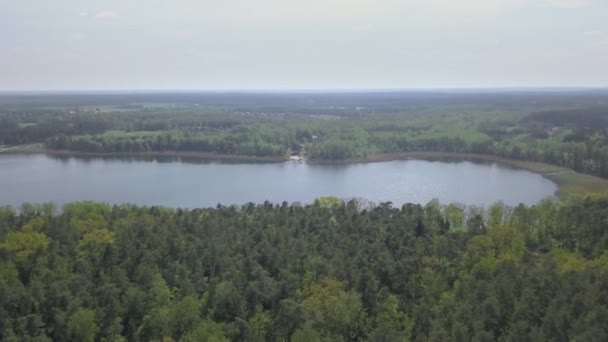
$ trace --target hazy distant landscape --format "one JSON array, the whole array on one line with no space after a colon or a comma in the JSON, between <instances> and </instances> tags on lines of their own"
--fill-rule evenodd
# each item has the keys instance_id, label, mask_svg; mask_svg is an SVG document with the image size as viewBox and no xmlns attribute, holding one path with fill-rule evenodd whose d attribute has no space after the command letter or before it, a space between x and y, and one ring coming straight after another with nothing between
<instances>
[{"instance_id":1,"label":"hazy distant landscape","mask_svg":"<svg viewBox=\"0 0 608 342\"><path fill-rule=\"evenodd\" d=\"M107 155L122 156L145 155L197 157L211 159L261 161L281 161L289 158L314 163L341 163L379 161L412 157L454 157L497 161L544 174L560 185L560 193L602 192L606 187L605 181L590 176L608 176L608 91L602 89L455 91L332 92L274 93L156 93L4 95L0 99L0 107L3 113L0 131L0 152L41 152L65 155Z\"/></svg>"},{"instance_id":2,"label":"hazy distant landscape","mask_svg":"<svg viewBox=\"0 0 608 342\"><path fill-rule=\"evenodd\" d=\"M608 0L259 0L253 1L5 0L0 13L0 341L15 342L423 342L608 341Z\"/></svg>"},{"instance_id":3,"label":"hazy distant landscape","mask_svg":"<svg viewBox=\"0 0 608 342\"><path fill-rule=\"evenodd\" d=\"M470 91L154 93L80 93L6 94L0 95L0 216L0 305L0 335L4 340L145 341L260 341L543 340L560 339L601 340L606 334L608 266L608 198L608 91L604 89L519 90Z\"/></svg>"}]
</instances>

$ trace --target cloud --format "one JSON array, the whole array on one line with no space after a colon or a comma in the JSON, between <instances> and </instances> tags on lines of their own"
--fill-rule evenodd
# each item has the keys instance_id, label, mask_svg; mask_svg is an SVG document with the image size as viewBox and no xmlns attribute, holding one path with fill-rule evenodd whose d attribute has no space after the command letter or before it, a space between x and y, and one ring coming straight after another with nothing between
<instances>
[{"instance_id":1,"label":"cloud","mask_svg":"<svg viewBox=\"0 0 608 342\"><path fill-rule=\"evenodd\" d=\"M608 45L608 33L604 31L598 30L591 30L583 32L583 34L586 38L586 39L592 46L596 48L605 49Z\"/></svg>"},{"instance_id":2,"label":"cloud","mask_svg":"<svg viewBox=\"0 0 608 342\"><path fill-rule=\"evenodd\" d=\"M580 8L585 7L589 5L589 0L547 0L549 6L559 8Z\"/></svg>"},{"instance_id":3,"label":"cloud","mask_svg":"<svg viewBox=\"0 0 608 342\"><path fill-rule=\"evenodd\" d=\"M542 6L556 8L569 9L582 8L592 5L594 0L462 0L458 1L450 0L426 0L425 4L435 10L445 10L466 12L473 13L479 13L498 12L506 10L518 9Z\"/></svg>"},{"instance_id":4,"label":"cloud","mask_svg":"<svg viewBox=\"0 0 608 342\"><path fill-rule=\"evenodd\" d=\"M597 36L602 34L603 33L599 30L589 30L591 31L587 31L583 32L583 35L588 36Z\"/></svg>"},{"instance_id":5,"label":"cloud","mask_svg":"<svg viewBox=\"0 0 608 342\"><path fill-rule=\"evenodd\" d=\"M579 8L591 5L593 0L544 0L540 1L536 0L462 0L458 1L448 0L427 0L426 3L436 8L458 8L462 10L469 11L498 10L503 9L529 7L542 6L544 5L559 8Z\"/></svg>"},{"instance_id":6,"label":"cloud","mask_svg":"<svg viewBox=\"0 0 608 342\"><path fill-rule=\"evenodd\" d=\"M306 1L262 0L253 1L236 0L219 2L204 9L184 7L166 15L175 16L178 12L180 21L188 20L195 21L200 20L208 24L212 23L242 25L254 25L260 27L275 25L286 25L290 27L301 25L347 23L355 32L362 23L376 24L380 22L403 20L406 16L413 22L426 17L433 18L444 17L450 20L464 20L501 16L513 12L520 12L525 10L562 9L578 8L595 4L608 0L310 0Z\"/></svg>"},{"instance_id":7,"label":"cloud","mask_svg":"<svg viewBox=\"0 0 608 342\"><path fill-rule=\"evenodd\" d=\"M191 30L187 29L180 29L173 32L174 37L180 39L188 39L192 38L194 34L193 33Z\"/></svg>"},{"instance_id":8,"label":"cloud","mask_svg":"<svg viewBox=\"0 0 608 342\"><path fill-rule=\"evenodd\" d=\"M95 16L98 19L110 20L117 19L119 16L116 12L108 10L103 10L96 13Z\"/></svg>"},{"instance_id":9,"label":"cloud","mask_svg":"<svg viewBox=\"0 0 608 342\"><path fill-rule=\"evenodd\" d=\"M369 31L373 29L373 25L369 24L364 24L360 25L356 25L352 27L352 31L355 32L364 32Z\"/></svg>"},{"instance_id":10,"label":"cloud","mask_svg":"<svg viewBox=\"0 0 608 342\"><path fill-rule=\"evenodd\" d=\"M68 40L73 41L81 41L85 40L86 36L82 33L78 32L76 32L68 35Z\"/></svg>"},{"instance_id":11,"label":"cloud","mask_svg":"<svg viewBox=\"0 0 608 342\"><path fill-rule=\"evenodd\" d=\"M525 6L528 2L528 0L463 0L459 1L447 0L427 0L425 3L431 6L432 9L441 9L453 11L454 10L465 12L491 12Z\"/></svg>"},{"instance_id":12,"label":"cloud","mask_svg":"<svg viewBox=\"0 0 608 342\"><path fill-rule=\"evenodd\" d=\"M90 14L89 13L85 11L82 11L78 13L78 16L85 17L86 17Z\"/></svg>"}]
</instances>

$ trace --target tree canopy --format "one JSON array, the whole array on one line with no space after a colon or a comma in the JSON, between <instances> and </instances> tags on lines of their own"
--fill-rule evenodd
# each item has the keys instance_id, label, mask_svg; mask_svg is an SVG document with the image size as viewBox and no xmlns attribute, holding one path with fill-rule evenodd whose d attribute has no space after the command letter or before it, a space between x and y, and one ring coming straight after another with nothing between
<instances>
[{"instance_id":1,"label":"tree canopy","mask_svg":"<svg viewBox=\"0 0 608 342\"><path fill-rule=\"evenodd\" d=\"M608 339L608 197L587 197L561 201L547 200L535 206L510 208L498 203L487 209L430 203L426 205L408 204L396 209L389 203L366 205L356 201L343 202L334 198L320 199L309 205L267 203L189 210L127 205L113 206L91 202L71 203L58 212L47 206L26 206L19 210L0 208L0 339L8 341L334 341L561 340L600 341Z\"/></svg>"}]
</instances>

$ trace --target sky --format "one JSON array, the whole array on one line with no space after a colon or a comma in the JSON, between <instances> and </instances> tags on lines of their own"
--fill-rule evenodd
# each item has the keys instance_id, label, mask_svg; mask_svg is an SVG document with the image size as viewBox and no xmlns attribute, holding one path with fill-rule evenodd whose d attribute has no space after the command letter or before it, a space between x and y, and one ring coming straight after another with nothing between
<instances>
[{"instance_id":1,"label":"sky","mask_svg":"<svg viewBox=\"0 0 608 342\"><path fill-rule=\"evenodd\" d=\"M499 87L608 87L608 0L222 0L0 0L0 91L43 90L244 90L473 88Z\"/></svg>"}]
</instances>

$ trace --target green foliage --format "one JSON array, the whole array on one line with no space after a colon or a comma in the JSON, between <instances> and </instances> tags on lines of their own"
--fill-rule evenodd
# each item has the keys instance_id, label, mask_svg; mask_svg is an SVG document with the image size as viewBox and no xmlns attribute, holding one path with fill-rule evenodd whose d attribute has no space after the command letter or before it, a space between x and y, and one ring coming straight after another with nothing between
<instances>
[{"instance_id":1,"label":"green foliage","mask_svg":"<svg viewBox=\"0 0 608 342\"><path fill-rule=\"evenodd\" d=\"M230 321L242 316L245 308L244 302L241 294L237 288L230 282L224 281L217 285L213 298L214 307L214 311L213 315L216 320L221 321Z\"/></svg>"},{"instance_id":2,"label":"green foliage","mask_svg":"<svg viewBox=\"0 0 608 342\"><path fill-rule=\"evenodd\" d=\"M111 247L114 243L114 233L109 231L106 229L97 229L84 234L80 242L80 254L85 257L96 259L101 258L105 253L107 249Z\"/></svg>"},{"instance_id":3,"label":"green foliage","mask_svg":"<svg viewBox=\"0 0 608 342\"><path fill-rule=\"evenodd\" d=\"M24 231L17 231L9 232L4 242L0 243L0 248L8 252L13 255L17 263L27 262L26 261L37 253L45 251L48 246L49 241L45 234L37 232L31 231L31 229L27 229Z\"/></svg>"},{"instance_id":4,"label":"green foliage","mask_svg":"<svg viewBox=\"0 0 608 342\"><path fill-rule=\"evenodd\" d=\"M171 323L171 309L167 307L155 307L150 310L148 314L144 316L137 330L137 334L138 340L143 341L161 340L170 336L171 332L169 327Z\"/></svg>"},{"instance_id":5,"label":"green foliage","mask_svg":"<svg viewBox=\"0 0 608 342\"><path fill-rule=\"evenodd\" d=\"M314 284L305 290L305 298L302 304L315 328L334 340L339 339L350 340L357 339L359 332L357 331L365 319L362 305L360 295L355 292L349 291L343 291L343 284L333 279L325 279L322 284Z\"/></svg>"},{"instance_id":6,"label":"green foliage","mask_svg":"<svg viewBox=\"0 0 608 342\"><path fill-rule=\"evenodd\" d=\"M93 342L95 338L98 328L95 319L95 312L92 310L82 309L78 309L70 318L67 329L68 329L67 334L71 341L86 342Z\"/></svg>"},{"instance_id":7,"label":"green foliage","mask_svg":"<svg viewBox=\"0 0 608 342\"><path fill-rule=\"evenodd\" d=\"M338 207L342 204L342 200L339 198L335 196L327 196L323 197L320 197L315 199L313 203L317 206L325 208L333 208Z\"/></svg>"},{"instance_id":8,"label":"green foliage","mask_svg":"<svg viewBox=\"0 0 608 342\"><path fill-rule=\"evenodd\" d=\"M99 153L131 153L173 151L189 151L204 152L233 155L242 155L263 157L268 156L283 157L294 142L294 137L287 134L261 135L259 131L265 131L264 127L258 128L247 128L248 133L243 132L225 133L205 133L176 131L160 132L127 132L113 131L98 135L88 135L65 137L53 137L46 140L46 145L54 149L71 150L80 152Z\"/></svg>"},{"instance_id":9,"label":"green foliage","mask_svg":"<svg viewBox=\"0 0 608 342\"><path fill-rule=\"evenodd\" d=\"M200 314L201 309L196 298L190 296L186 296L178 303L175 306L172 310L169 316L169 327L172 335L175 340L179 340L182 336L191 332L199 325L201 319Z\"/></svg>"},{"instance_id":10,"label":"green foliage","mask_svg":"<svg viewBox=\"0 0 608 342\"><path fill-rule=\"evenodd\" d=\"M130 153L183 151L280 159L292 151L313 160L338 160L368 158L378 154L394 154L425 151L485 154L519 160L544 162L576 170L583 173L608 177L608 126L606 118L606 95L600 92L561 92L560 94L534 93L518 94L507 92L476 94L409 93L307 94L238 94L195 95L175 98L170 95L165 104L157 103L163 95L157 94L147 100L155 105L142 104L140 98L108 98L123 104L109 103L102 109L89 106L75 108L57 98L43 98L32 102L17 98L0 101L0 145L45 144L49 149L91 153ZM77 100L86 103L96 100L84 98Z\"/></svg>"},{"instance_id":11,"label":"green foliage","mask_svg":"<svg viewBox=\"0 0 608 342\"><path fill-rule=\"evenodd\" d=\"M226 342L230 340L225 337L222 326L212 321L203 321L191 332L184 336L180 341L189 342L198 342L202 341L209 342Z\"/></svg>"},{"instance_id":12,"label":"green foliage","mask_svg":"<svg viewBox=\"0 0 608 342\"><path fill-rule=\"evenodd\" d=\"M270 313L263 310L262 306L258 305L254 314L249 320L248 324L249 326L249 340L253 342L263 342L269 340L272 336L271 332L272 326L272 317Z\"/></svg>"},{"instance_id":13,"label":"green foliage","mask_svg":"<svg viewBox=\"0 0 608 342\"><path fill-rule=\"evenodd\" d=\"M608 236L608 198L595 196L561 201L544 201L535 206L510 208L497 204L486 210L432 202L424 206L409 204L394 209L389 203L363 208L356 201L345 202L328 199L307 206L263 204L186 210L126 205L110 207L90 202L70 204L59 214L34 206L0 216L0 226L7 230L0 239L0 340L149 341L356 341L465 340L606 340L608 309Z\"/></svg>"},{"instance_id":14,"label":"green foliage","mask_svg":"<svg viewBox=\"0 0 608 342\"><path fill-rule=\"evenodd\" d=\"M318 342L329 341L332 339L327 339L322 337L322 335L311 327L307 325L297 330L293 335L291 339L292 342Z\"/></svg>"}]
</instances>

